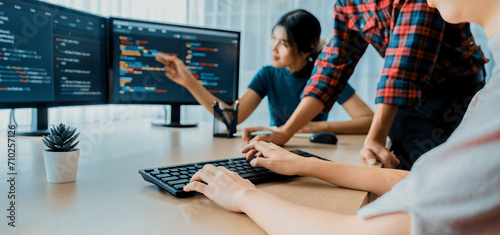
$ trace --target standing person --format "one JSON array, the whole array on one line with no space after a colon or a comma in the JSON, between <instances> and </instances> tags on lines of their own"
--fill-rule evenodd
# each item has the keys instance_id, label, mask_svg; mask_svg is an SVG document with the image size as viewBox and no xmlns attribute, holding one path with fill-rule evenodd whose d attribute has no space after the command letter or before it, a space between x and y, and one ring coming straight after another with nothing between
<instances>
[{"instance_id":1,"label":"standing person","mask_svg":"<svg viewBox=\"0 0 500 235\"><path fill-rule=\"evenodd\" d=\"M239 100L238 123L244 122L256 108L264 97L268 96L269 106L271 117L271 126L281 126L288 120L300 102L300 98L314 65L314 62L318 55L321 30L319 21L310 13L304 10L294 10L282 16L272 30L272 40L271 49L273 53L273 65L264 67L259 71L250 84L248 90ZM156 57L158 61L165 64L166 74L170 79L188 89L198 102L204 106L208 111L213 112L212 105L215 99L226 108L234 107L219 100L208 91L188 70L182 61L176 57L170 56L164 54L166 58ZM350 133L367 133L371 123L373 112L355 93L353 88L348 85L337 101L343 106L352 118L352 120L342 123L342 128L337 132ZM310 118L314 121L325 121L329 113L322 113Z\"/></svg>"},{"instance_id":2,"label":"standing person","mask_svg":"<svg viewBox=\"0 0 500 235\"><path fill-rule=\"evenodd\" d=\"M230 210L245 213L269 234L395 234L399 235L408 234L418 235L423 234L463 235L470 234L498 234L500 230L500 156L500 107L497 103L500 99L500 11L500 0L429 0L429 5L437 7L444 18L452 23L470 21L483 26L489 39L488 46L497 62L490 81L473 99L462 122L449 139L438 148L433 149L424 154L416 163L411 172L399 170L351 166L309 158L303 158L293 154L273 144L260 141L245 146L242 152L250 151L248 157L252 157L258 150L262 154L250 162L254 166L262 166L283 174L313 176L340 186L370 191L382 197L358 210L357 215L345 215L309 208L292 203L255 188L253 184L224 168L208 165L193 176L192 182L184 187L186 191L194 190L201 192L220 205Z\"/></svg>"},{"instance_id":3,"label":"standing person","mask_svg":"<svg viewBox=\"0 0 500 235\"><path fill-rule=\"evenodd\" d=\"M371 164L375 164L376 160L382 161L384 167L398 167L409 170L420 155L444 142L458 125L472 96L484 85L484 67L485 59L479 46L476 46L468 24L450 24L445 22L436 9L429 7L426 0L337 0L334 15L334 34L329 44L325 47L317 60L310 80L304 91L304 97L294 113L283 127L269 136L255 136L254 141L263 140L282 145L286 143L290 137L312 119L318 112L331 110L332 105L344 88L355 67L368 45L371 44L385 60L383 72L377 87L376 100L377 105L374 118L360 155ZM249 133L258 130L258 126L244 129L243 140L248 143L250 139ZM391 137L394 154L385 148L387 136Z\"/></svg>"}]
</instances>

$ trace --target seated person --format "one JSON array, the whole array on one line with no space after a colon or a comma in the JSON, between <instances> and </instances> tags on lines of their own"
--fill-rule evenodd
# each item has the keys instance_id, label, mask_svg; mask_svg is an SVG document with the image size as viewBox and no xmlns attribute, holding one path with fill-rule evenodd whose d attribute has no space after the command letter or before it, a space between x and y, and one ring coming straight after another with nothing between
<instances>
[{"instance_id":1,"label":"seated person","mask_svg":"<svg viewBox=\"0 0 500 235\"><path fill-rule=\"evenodd\" d=\"M288 120L300 102L302 92L308 80L314 66L314 61L318 55L321 29L319 21L311 14L304 10L295 10L282 16L272 31L272 40L273 66L263 67L252 80L247 91L239 100L238 123L244 122L256 108L264 97L268 96L271 119L271 126L281 126ZM175 57L164 54L165 58L155 57L158 61L165 64L166 74L170 79L188 89L198 102L204 106L209 111L213 113L212 106L214 99L223 104L224 108L233 108L212 95L188 70L182 61ZM346 89L339 97L338 103L342 104L351 117L351 121L343 123L342 128L338 129L337 133L367 133L371 123L373 112L355 93L351 86L347 85ZM312 121L326 121L328 113L321 113Z\"/></svg>"},{"instance_id":2,"label":"seated person","mask_svg":"<svg viewBox=\"0 0 500 235\"><path fill-rule=\"evenodd\" d=\"M261 141L254 142L244 147L241 152L248 152L249 159L259 152L259 156L251 161L252 166L261 166L282 174L313 176L339 186L369 191L382 197L359 210L356 215L343 215L309 208L291 203L255 188L253 184L224 168L209 165L195 174L184 190L189 191L199 191L215 202L232 211L245 213L267 232L271 234L478 234L498 234L500 230L500 156L500 107L497 102L500 98L500 66L498 62L490 81L474 96L461 123L447 141L440 146L429 151L417 160L411 172L400 170L352 166L310 158L299 157L273 144ZM483 26L490 41L488 45L496 61L500 58L500 1L492 0L428 0L429 6L438 8L443 18L453 23L471 21Z\"/></svg>"}]
</instances>

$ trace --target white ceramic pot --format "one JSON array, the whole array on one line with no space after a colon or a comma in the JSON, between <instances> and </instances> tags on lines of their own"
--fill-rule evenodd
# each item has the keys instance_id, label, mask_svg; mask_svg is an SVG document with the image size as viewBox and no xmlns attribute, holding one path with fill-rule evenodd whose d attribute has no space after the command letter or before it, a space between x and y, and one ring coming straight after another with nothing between
<instances>
[{"instance_id":1,"label":"white ceramic pot","mask_svg":"<svg viewBox=\"0 0 500 235\"><path fill-rule=\"evenodd\" d=\"M46 173L48 182L55 183L59 183L72 182L76 180L78 168L80 150L76 149L73 151L63 152L59 152L47 151L48 149L43 150Z\"/></svg>"}]
</instances>

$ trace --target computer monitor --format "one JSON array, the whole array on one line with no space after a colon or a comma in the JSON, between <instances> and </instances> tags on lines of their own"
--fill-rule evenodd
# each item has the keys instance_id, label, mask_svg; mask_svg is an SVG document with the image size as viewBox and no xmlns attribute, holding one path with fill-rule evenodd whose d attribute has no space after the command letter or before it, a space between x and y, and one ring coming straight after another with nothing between
<instances>
[{"instance_id":1,"label":"computer monitor","mask_svg":"<svg viewBox=\"0 0 500 235\"><path fill-rule=\"evenodd\" d=\"M111 59L112 69L111 99L113 103L169 104L171 106L170 123L165 112L165 123L157 123L156 125L175 127L183 127L196 126L196 124L181 123L180 112L180 106L198 104L189 91L166 77L163 65L155 60L155 53L162 52L179 57L187 66L190 71L211 93L224 102L231 103L237 99L238 93L240 33L235 31L220 30L194 27L119 18L110 18Z\"/></svg>"},{"instance_id":2,"label":"computer monitor","mask_svg":"<svg viewBox=\"0 0 500 235\"><path fill-rule=\"evenodd\" d=\"M82 105L103 103L107 101L107 75L108 71L107 44L107 18L102 17L39 1L23 0L0 0L0 108L9 108L32 107L37 108L37 112L33 112L32 125L33 132L27 135L39 135L44 133L48 126L48 107L66 105Z\"/></svg>"}]
</instances>

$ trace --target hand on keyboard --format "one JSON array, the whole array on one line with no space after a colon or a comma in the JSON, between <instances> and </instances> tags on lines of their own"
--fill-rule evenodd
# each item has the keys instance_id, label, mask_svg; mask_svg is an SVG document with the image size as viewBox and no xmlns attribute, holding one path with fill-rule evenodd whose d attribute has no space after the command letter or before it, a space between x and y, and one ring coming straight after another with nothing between
<instances>
[{"instance_id":1,"label":"hand on keyboard","mask_svg":"<svg viewBox=\"0 0 500 235\"><path fill-rule=\"evenodd\" d=\"M200 192L213 201L225 208L235 212L242 212L238 202L238 198L234 195L241 195L246 191L256 189L255 185L248 180L241 178L237 173L233 172L222 166L216 167L210 164L207 164L192 177L189 184L184 187L184 191L188 192L193 191Z\"/></svg>"},{"instance_id":2,"label":"hand on keyboard","mask_svg":"<svg viewBox=\"0 0 500 235\"><path fill-rule=\"evenodd\" d=\"M303 170L310 158L303 157L288 151L282 148L275 144L267 142L262 141L258 141L247 145L240 151L247 154L246 159L251 160L250 165L254 167L263 167L268 169L276 173L284 175L302 175Z\"/></svg>"},{"instance_id":3,"label":"hand on keyboard","mask_svg":"<svg viewBox=\"0 0 500 235\"><path fill-rule=\"evenodd\" d=\"M142 175L143 179L156 185L177 197L186 197L194 195L194 192L188 192L184 191L184 187L189 183L191 178L201 169L208 164L215 166L222 166L235 173L240 177L248 180L254 183L276 181L290 178L295 176L279 174L263 167L255 167L250 165L249 161L242 157L216 160L167 166L143 169L139 170L139 174ZM264 162L267 166L283 173L296 174L301 172L292 173L301 166L293 163L296 160L300 165L303 161L297 154L305 158L314 157L328 161L329 160L298 150L292 150L293 154L274 145L269 145L269 149L263 152L267 158L262 160L272 160ZM287 171L286 167L292 167L294 171ZM256 164L262 164L258 159ZM262 151L261 147L257 147L258 150ZM254 147L248 147L249 149L254 149ZM283 163L283 167L278 165Z\"/></svg>"}]
</instances>

